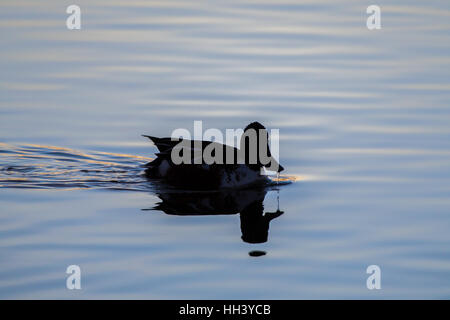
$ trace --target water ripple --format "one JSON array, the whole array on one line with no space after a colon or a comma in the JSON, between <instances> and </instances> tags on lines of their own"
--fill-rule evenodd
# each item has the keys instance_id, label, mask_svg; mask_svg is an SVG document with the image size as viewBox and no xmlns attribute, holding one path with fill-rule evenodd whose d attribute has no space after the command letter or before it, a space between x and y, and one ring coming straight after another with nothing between
<instances>
[{"instance_id":1,"label":"water ripple","mask_svg":"<svg viewBox=\"0 0 450 320\"><path fill-rule=\"evenodd\" d=\"M49 146L31 145L14 146L6 144L0 144L0 188L45 188L82 189L100 188L105 189L132 190L136 191L149 190L148 182L143 175L143 165L152 158L114 153L101 152L83 153L72 149Z\"/></svg>"}]
</instances>

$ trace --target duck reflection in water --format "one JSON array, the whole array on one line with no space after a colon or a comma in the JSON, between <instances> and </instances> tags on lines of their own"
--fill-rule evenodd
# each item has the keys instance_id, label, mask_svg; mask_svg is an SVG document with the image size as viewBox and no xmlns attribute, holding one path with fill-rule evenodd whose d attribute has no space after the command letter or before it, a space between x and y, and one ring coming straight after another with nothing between
<instances>
[{"instance_id":1,"label":"duck reflection in water","mask_svg":"<svg viewBox=\"0 0 450 320\"><path fill-rule=\"evenodd\" d=\"M278 209L274 212L264 212L264 200L268 191L267 187L259 189L246 189L215 192L182 192L156 193L161 200L156 206L149 210L158 210L170 215L178 215L182 216L197 215L230 215L240 213L240 222L243 242L255 244L267 242L270 222L284 213ZM258 256L266 254L261 251L253 251L249 253L252 256Z\"/></svg>"}]
</instances>

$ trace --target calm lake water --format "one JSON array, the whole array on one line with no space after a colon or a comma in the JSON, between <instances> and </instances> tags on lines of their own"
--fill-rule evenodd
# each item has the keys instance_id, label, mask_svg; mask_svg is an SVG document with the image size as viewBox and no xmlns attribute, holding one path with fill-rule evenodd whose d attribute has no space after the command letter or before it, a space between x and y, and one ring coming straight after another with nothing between
<instances>
[{"instance_id":1,"label":"calm lake water","mask_svg":"<svg viewBox=\"0 0 450 320\"><path fill-rule=\"evenodd\" d=\"M381 8L381 30L366 29L366 9L373 1L290 0L174 1L75 1L81 8L82 30L66 29L66 1L3 1L0 6L0 298L50 298L67 299L92 298L222 299L378 298L450 298L450 3L446 1L384 1L377 3ZM193 129L193 120L202 120L204 128L241 128L255 120L280 131L280 162L295 182L265 190L216 194L170 194L144 179L142 167L157 151L141 134L168 136L177 128ZM233 204L242 211L249 199L258 199L266 212L285 211L270 221L250 221L225 206ZM82 290L66 290L66 267L79 264L82 272ZM377 264L381 269L381 290L366 289L366 267ZM212 216L198 208L206 202L223 210Z\"/></svg>"}]
</instances>

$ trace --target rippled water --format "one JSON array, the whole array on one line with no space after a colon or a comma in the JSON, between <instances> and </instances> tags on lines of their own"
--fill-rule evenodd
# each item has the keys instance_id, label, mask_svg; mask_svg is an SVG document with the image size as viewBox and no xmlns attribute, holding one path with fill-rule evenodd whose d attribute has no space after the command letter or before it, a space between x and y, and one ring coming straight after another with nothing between
<instances>
[{"instance_id":1,"label":"rippled water","mask_svg":"<svg viewBox=\"0 0 450 320\"><path fill-rule=\"evenodd\" d=\"M5 144L0 144L0 153L2 158L0 174L0 188L22 188L51 189L55 188L64 189L90 189L95 188L125 190L142 191L151 190L149 183L143 174L144 166L152 158L104 152L82 153L66 148L35 145L13 146Z\"/></svg>"},{"instance_id":2,"label":"rippled water","mask_svg":"<svg viewBox=\"0 0 450 320\"><path fill-rule=\"evenodd\" d=\"M372 2L345 0L283 1L122 1L76 1L82 11L82 30L68 31L65 25L67 4L53 1L13 1L0 3L0 143L0 298L448 298L450 294L450 107L450 6L448 1L393 1L381 4L382 30L370 31L366 28L366 9ZM240 128L257 119L269 128L280 128L280 161L289 176L297 177L294 183L264 190L188 195L163 192L142 177L142 166L157 151L140 134L167 136L176 128L193 129L193 120L203 120L203 128ZM78 264L82 270L82 291L65 289L67 265ZM366 289L366 268L373 263L382 269L382 290ZM249 207L249 198L263 205L268 218L262 218L259 207ZM253 220L248 220L242 210L256 212ZM285 213L275 217L278 208Z\"/></svg>"}]
</instances>

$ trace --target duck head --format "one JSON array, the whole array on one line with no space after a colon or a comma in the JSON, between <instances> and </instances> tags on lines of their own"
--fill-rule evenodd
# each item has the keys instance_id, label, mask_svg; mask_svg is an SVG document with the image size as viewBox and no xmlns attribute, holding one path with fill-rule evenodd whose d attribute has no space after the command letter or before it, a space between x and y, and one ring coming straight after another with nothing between
<instances>
[{"instance_id":1,"label":"duck head","mask_svg":"<svg viewBox=\"0 0 450 320\"><path fill-rule=\"evenodd\" d=\"M284 169L271 154L269 147L269 137L266 128L258 122L251 122L244 130L240 143L240 149L244 154L246 164L253 169L259 170L263 167L271 171L282 172Z\"/></svg>"}]
</instances>

